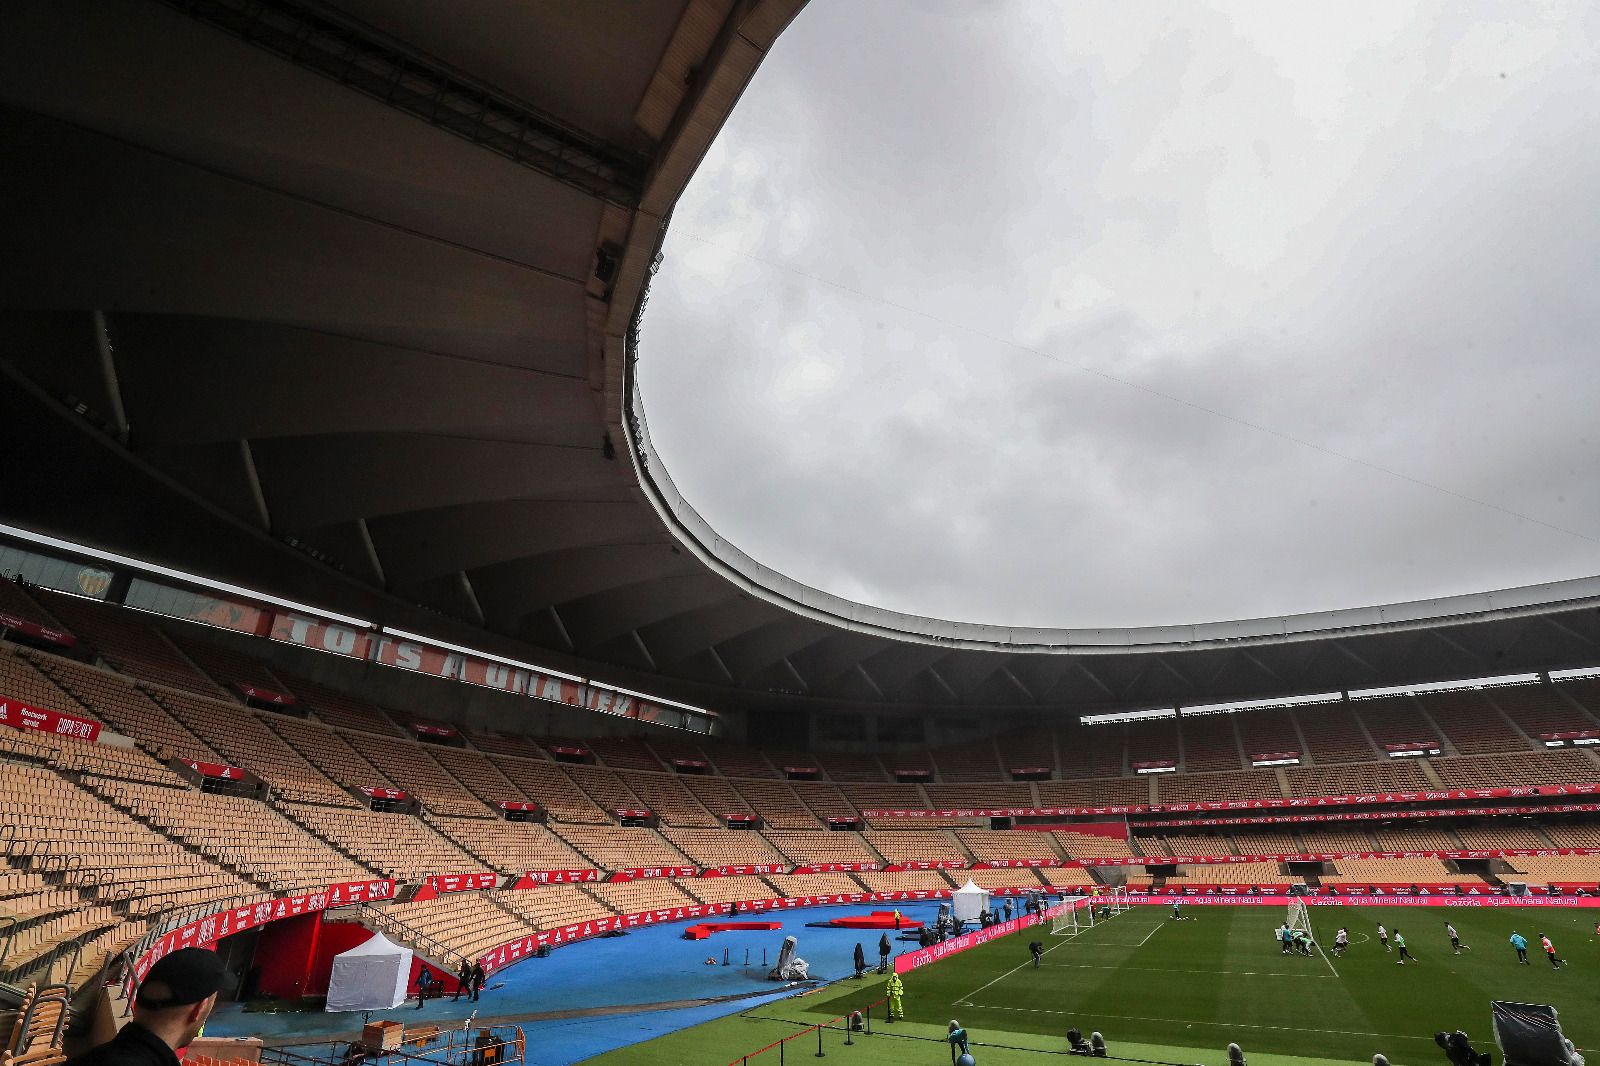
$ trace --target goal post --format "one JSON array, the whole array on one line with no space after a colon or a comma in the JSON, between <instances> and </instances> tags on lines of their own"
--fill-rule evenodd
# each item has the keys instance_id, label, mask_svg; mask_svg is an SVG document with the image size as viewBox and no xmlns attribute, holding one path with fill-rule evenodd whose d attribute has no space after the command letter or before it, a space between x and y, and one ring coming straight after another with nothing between
<instances>
[{"instance_id":1,"label":"goal post","mask_svg":"<svg viewBox=\"0 0 1600 1066\"><path fill-rule=\"evenodd\" d=\"M1075 935L1093 927L1096 920L1092 898L1088 903L1081 903L1081 897L1065 901L1052 917L1051 935Z\"/></svg>"}]
</instances>

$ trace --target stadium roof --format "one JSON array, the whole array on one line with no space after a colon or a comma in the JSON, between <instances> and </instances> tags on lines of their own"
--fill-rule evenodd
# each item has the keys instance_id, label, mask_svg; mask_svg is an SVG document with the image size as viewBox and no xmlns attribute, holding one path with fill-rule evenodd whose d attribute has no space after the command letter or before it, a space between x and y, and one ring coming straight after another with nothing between
<instances>
[{"instance_id":1,"label":"stadium roof","mask_svg":"<svg viewBox=\"0 0 1600 1066\"><path fill-rule=\"evenodd\" d=\"M398 1L110 0L8 9L0 69L9 210L1 420L9 461L0 520L448 639L501 650L713 708L783 707L807 696L838 706L1116 707L1256 696L1591 664L1600 658L1600 584L1586 581L1387 608L1152 630L1016 630L901 616L824 595L764 570L717 537L676 494L630 394L628 346L666 219L703 153L800 0L485 6L466 19L439 5Z\"/></svg>"}]
</instances>

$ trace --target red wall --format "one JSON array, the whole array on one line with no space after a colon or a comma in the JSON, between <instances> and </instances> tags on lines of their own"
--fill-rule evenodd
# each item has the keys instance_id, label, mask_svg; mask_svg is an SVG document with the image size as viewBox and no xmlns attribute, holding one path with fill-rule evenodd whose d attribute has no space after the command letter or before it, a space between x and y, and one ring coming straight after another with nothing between
<instances>
[{"instance_id":1,"label":"red wall","mask_svg":"<svg viewBox=\"0 0 1600 1066\"><path fill-rule=\"evenodd\" d=\"M355 922L321 921L319 937L308 964L304 995L321 996L327 993L333 957L366 941L373 935L371 931Z\"/></svg>"}]
</instances>

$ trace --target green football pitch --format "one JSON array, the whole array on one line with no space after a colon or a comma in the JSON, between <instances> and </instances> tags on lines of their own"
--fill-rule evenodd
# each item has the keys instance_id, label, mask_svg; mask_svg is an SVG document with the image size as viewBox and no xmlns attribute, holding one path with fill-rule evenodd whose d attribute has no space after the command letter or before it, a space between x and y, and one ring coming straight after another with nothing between
<instances>
[{"instance_id":1,"label":"green football pitch","mask_svg":"<svg viewBox=\"0 0 1600 1066\"><path fill-rule=\"evenodd\" d=\"M1052 936L1047 925L987 944L905 975L907 1019L890 1027L873 1007L873 1035L857 1035L847 1047L840 1024L822 1032L824 1054L852 1066L950 1062L949 1050L939 1041L950 1018L969 1029L978 1066L1044 1063L1065 1050L1065 1030L1102 1031L1112 1056L1176 1063L1221 1064L1229 1040L1242 1044L1253 1066L1314 1066L1319 1063L1362 1063L1381 1051L1395 1064L1443 1063L1431 1034L1463 1028L1482 1050L1493 1048L1489 1003L1498 999L1557 1006L1566 1034L1581 1048L1600 1040L1600 943L1594 936L1597 909L1368 907L1310 907L1314 933L1329 954L1283 956L1273 936L1286 914L1281 906L1196 906L1174 922L1167 907L1137 906L1075 936ZM884 977L840 981L814 993L761 1007L601 1056L603 1066L682 1062L723 1066L788 1035L784 1060L812 1059L818 1047L814 1027L882 999ZM1416 962L1402 966L1374 935L1379 922L1403 933ZM1568 965L1554 971L1538 948L1537 934L1547 933ZM1520 966L1507 940L1514 929L1530 940L1530 965ZM1330 954L1337 926L1349 927L1352 947L1342 958ZM1448 919L1472 950L1454 956L1443 927ZM1035 969L1025 944L1036 937L1046 948ZM777 1051L752 1056L755 1066L777 1064Z\"/></svg>"}]
</instances>

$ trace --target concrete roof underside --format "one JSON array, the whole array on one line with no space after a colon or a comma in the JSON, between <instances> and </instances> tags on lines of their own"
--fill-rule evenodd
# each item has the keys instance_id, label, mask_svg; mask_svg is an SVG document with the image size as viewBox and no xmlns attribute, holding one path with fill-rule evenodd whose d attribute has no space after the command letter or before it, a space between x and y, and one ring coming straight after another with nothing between
<instances>
[{"instance_id":1,"label":"concrete roof underside","mask_svg":"<svg viewBox=\"0 0 1600 1066\"><path fill-rule=\"evenodd\" d=\"M1253 697L1600 662L1600 588L1586 582L1363 612L1149 631L1033 631L960 625L872 611L765 574L693 521L630 415L629 339L669 211L764 55L804 0L609 0L585 4L487 3L460 11L427 1L68 0L10 5L0 17L0 120L6 192L0 426L6 456L0 520L708 707L760 711L802 706L1093 709Z\"/></svg>"}]
</instances>

